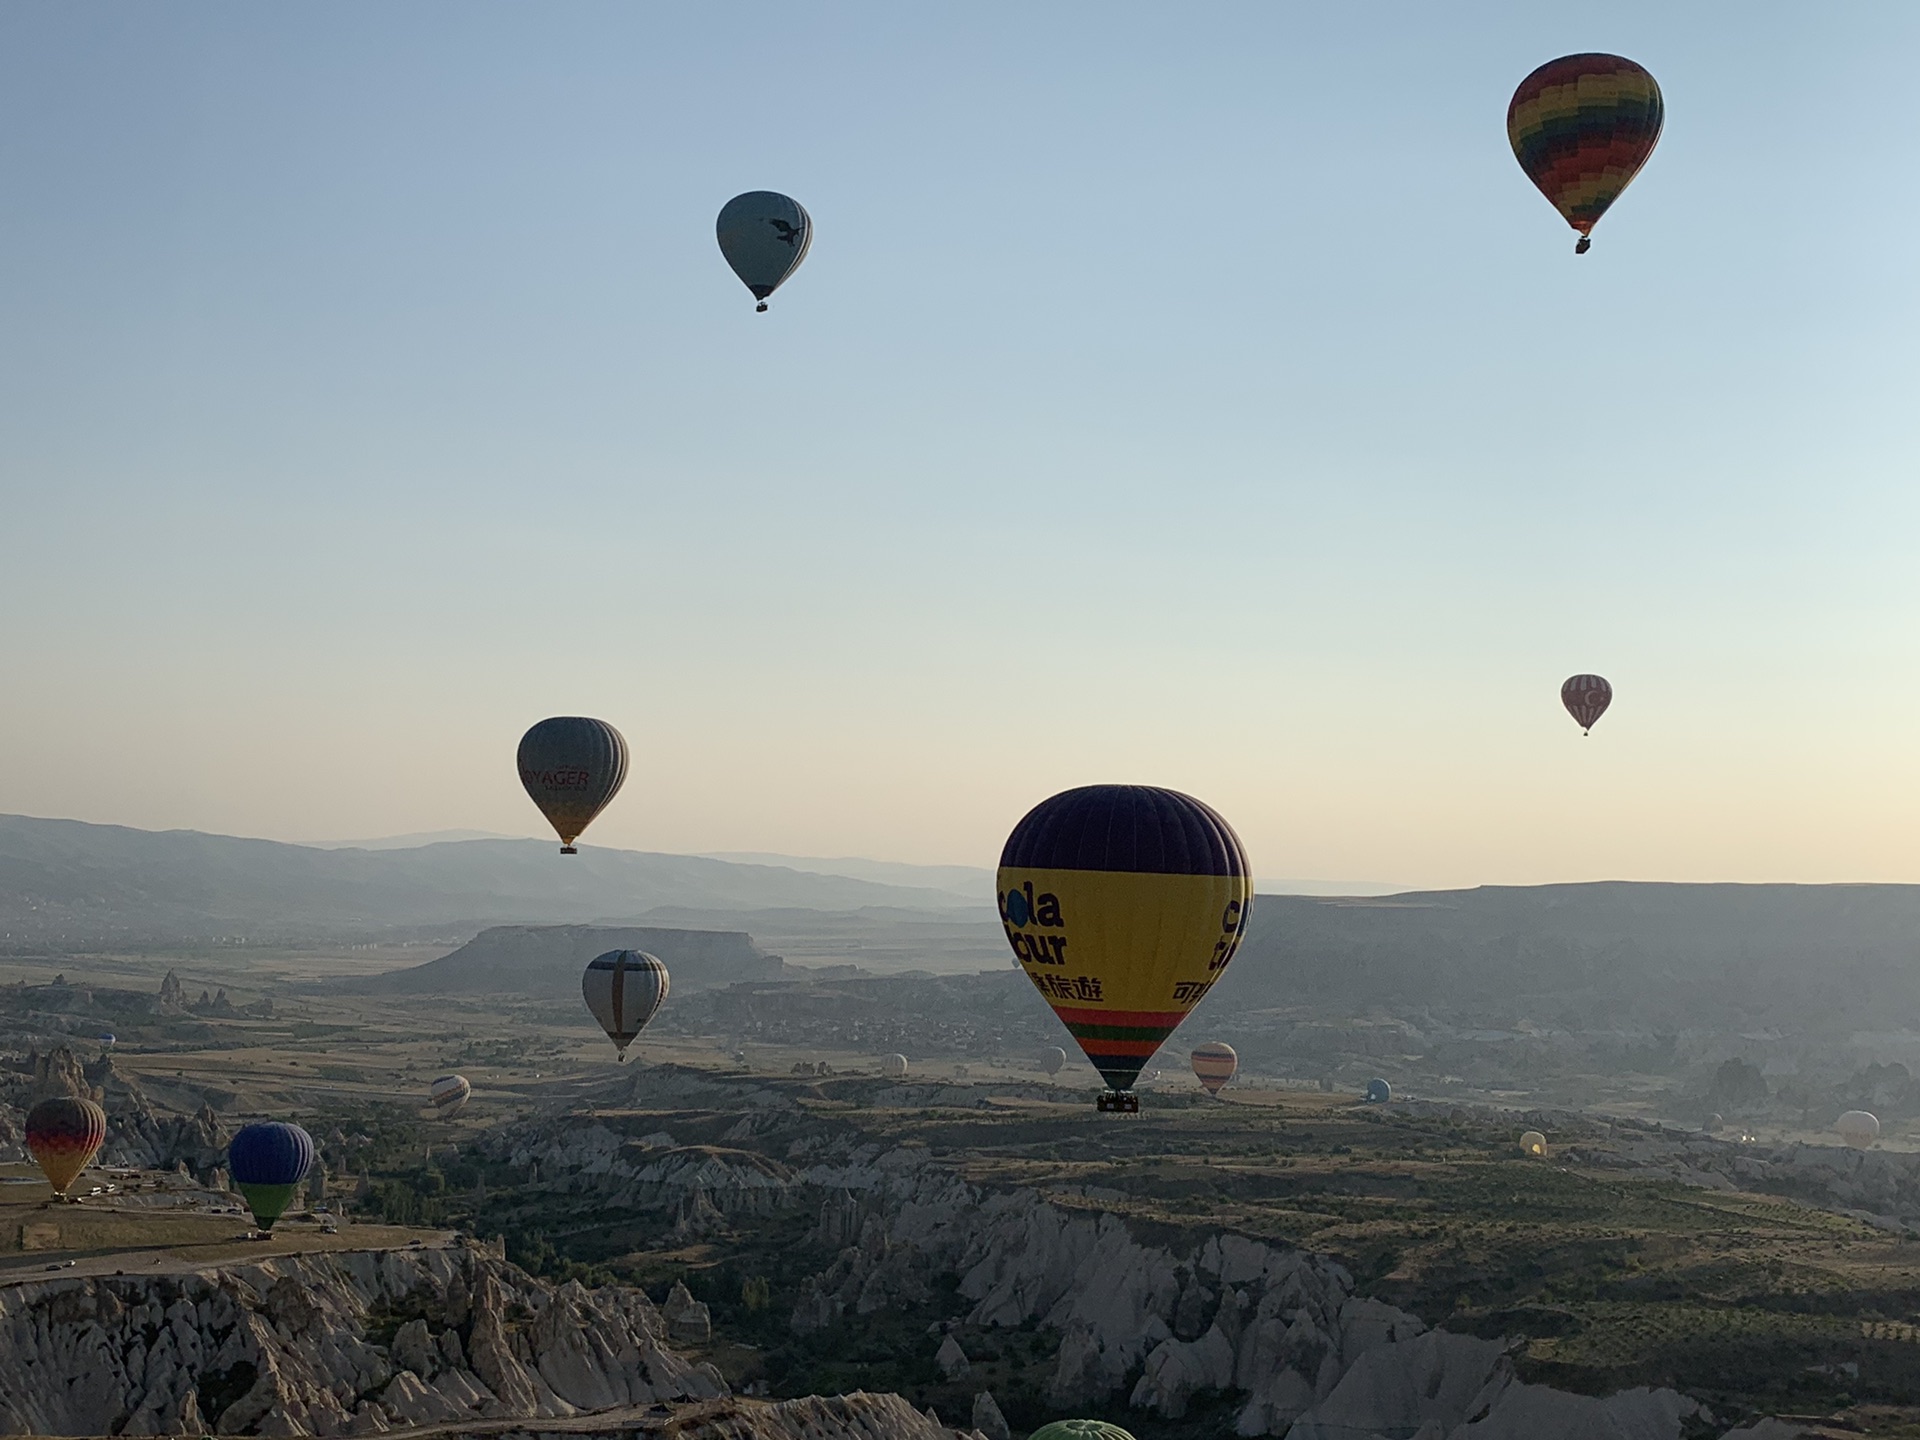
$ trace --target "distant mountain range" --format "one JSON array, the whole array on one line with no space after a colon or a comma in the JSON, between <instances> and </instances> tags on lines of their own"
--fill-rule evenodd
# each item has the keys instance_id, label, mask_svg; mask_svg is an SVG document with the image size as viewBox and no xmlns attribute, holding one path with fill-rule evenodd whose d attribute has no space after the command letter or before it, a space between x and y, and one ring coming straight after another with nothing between
<instances>
[{"instance_id":1,"label":"distant mountain range","mask_svg":"<svg viewBox=\"0 0 1920 1440\"><path fill-rule=\"evenodd\" d=\"M182 831L157 832L60 820L0 815L0 948L15 950L233 942L272 944L407 935L464 939L488 925L632 921L663 905L710 911L774 908L849 912L871 907L948 912L974 904L947 891L704 858L584 847L576 857L562 857L553 841L480 839L384 850L332 849Z\"/></svg>"}]
</instances>

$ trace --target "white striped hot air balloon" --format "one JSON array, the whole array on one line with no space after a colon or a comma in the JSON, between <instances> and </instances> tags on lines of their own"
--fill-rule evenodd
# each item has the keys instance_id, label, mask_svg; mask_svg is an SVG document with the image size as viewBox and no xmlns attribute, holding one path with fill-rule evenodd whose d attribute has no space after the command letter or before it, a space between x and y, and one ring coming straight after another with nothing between
<instances>
[{"instance_id":1,"label":"white striped hot air balloon","mask_svg":"<svg viewBox=\"0 0 1920 1440\"><path fill-rule=\"evenodd\" d=\"M1221 1041L1209 1041L1198 1046L1191 1052L1190 1061L1194 1074L1210 1095L1217 1096L1222 1088L1232 1079L1237 1071L1238 1057L1233 1047Z\"/></svg>"},{"instance_id":2,"label":"white striped hot air balloon","mask_svg":"<svg viewBox=\"0 0 1920 1440\"><path fill-rule=\"evenodd\" d=\"M1861 1110L1851 1110L1840 1115L1837 1122L1837 1128L1845 1144L1856 1149L1869 1149L1878 1138L1881 1130L1880 1122L1872 1113Z\"/></svg>"},{"instance_id":3,"label":"white striped hot air balloon","mask_svg":"<svg viewBox=\"0 0 1920 1440\"><path fill-rule=\"evenodd\" d=\"M904 1079L908 1072L908 1061L903 1054L893 1053L882 1058L881 1067L883 1076L890 1079Z\"/></svg>"},{"instance_id":4,"label":"white striped hot air balloon","mask_svg":"<svg viewBox=\"0 0 1920 1440\"><path fill-rule=\"evenodd\" d=\"M454 1074L440 1077L433 1081L429 1089L429 1099L435 1110L438 1118L446 1119L451 1118L461 1110L471 1097L472 1089L470 1082L463 1076Z\"/></svg>"},{"instance_id":5,"label":"white striped hot air balloon","mask_svg":"<svg viewBox=\"0 0 1920 1440\"><path fill-rule=\"evenodd\" d=\"M669 976L664 963L653 955L631 950L616 950L602 954L590 962L583 975L583 996L587 1007L615 1045L622 1061L627 1048L663 1005L669 991Z\"/></svg>"}]
</instances>

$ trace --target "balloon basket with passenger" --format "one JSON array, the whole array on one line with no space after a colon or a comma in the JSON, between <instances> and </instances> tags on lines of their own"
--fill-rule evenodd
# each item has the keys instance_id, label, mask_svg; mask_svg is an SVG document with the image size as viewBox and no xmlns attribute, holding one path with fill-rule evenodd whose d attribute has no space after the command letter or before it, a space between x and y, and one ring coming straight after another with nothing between
<instances>
[{"instance_id":1,"label":"balloon basket with passenger","mask_svg":"<svg viewBox=\"0 0 1920 1440\"><path fill-rule=\"evenodd\" d=\"M1140 1109L1139 1095L1133 1090L1105 1090L1097 1099L1096 1106L1099 1113L1126 1114L1138 1114Z\"/></svg>"}]
</instances>

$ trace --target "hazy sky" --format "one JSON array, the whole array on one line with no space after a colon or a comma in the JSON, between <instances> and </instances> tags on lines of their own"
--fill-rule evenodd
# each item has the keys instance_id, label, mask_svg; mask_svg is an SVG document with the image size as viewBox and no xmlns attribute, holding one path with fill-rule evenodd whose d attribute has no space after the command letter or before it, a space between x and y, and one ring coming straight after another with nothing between
<instances>
[{"instance_id":1,"label":"hazy sky","mask_svg":"<svg viewBox=\"0 0 1920 1440\"><path fill-rule=\"evenodd\" d=\"M595 713L622 727L637 757L626 790L589 839L656 850L754 849L990 865L1014 820L1058 788L1111 778L1187 788L1237 824L1261 874L1451 884L1602 878L1920 880L1920 265L1912 73L1920 6L1748 4L1205 5L39 4L0 6L0 811L302 839L466 827L534 833L511 763L519 732L548 713ZM1647 64L1667 94L1666 137L1587 255L1514 164L1503 130L1508 94L1536 63L1593 48ZM745 188L785 189L815 217L813 254L763 317L716 253L713 214ZM1558 708L1558 682L1582 669L1610 675L1618 699L1590 740Z\"/></svg>"}]
</instances>

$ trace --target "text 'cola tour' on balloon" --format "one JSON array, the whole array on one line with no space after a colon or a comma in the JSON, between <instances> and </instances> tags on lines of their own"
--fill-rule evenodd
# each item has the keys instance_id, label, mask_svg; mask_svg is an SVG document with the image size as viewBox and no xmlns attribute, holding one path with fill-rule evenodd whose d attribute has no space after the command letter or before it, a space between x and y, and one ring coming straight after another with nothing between
<instances>
[{"instance_id":1,"label":"text 'cola tour' on balloon","mask_svg":"<svg viewBox=\"0 0 1920 1440\"><path fill-rule=\"evenodd\" d=\"M1148 786L1098 785L1066 791L1040 803L1016 825L1004 848L997 876L999 917L1019 965L1108 1083L1098 1108L1109 1111L1137 1112L1134 1084L1147 1061L1206 994L1233 958L1251 914L1252 876L1241 842L1226 821L1204 803L1175 791Z\"/></svg>"},{"instance_id":2,"label":"text 'cola tour' on balloon","mask_svg":"<svg viewBox=\"0 0 1920 1440\"><path fill-rule=\"evenodd\" d=\"M768 299L804 261L812 240L812 222L806 210L798 202L778 192L752 191L733 197L720 211L716 224L717 242L728 264L757 301L756 312L768 311Z\"/></svg>"},{"instance_id":3,"label":"text 'cola tour' on balloon","mask_svg":"<svg viewBox=\"0 0 1920 1440\"><path fill-rule=\"evenodd\" d=\"M1217 1095L1233 1079L1238 1067L1237 1053L1230 1044L1219 1041L1208 1041L1194 1048L1190 1055L1190 1064L1195 1076L1210 1095Z\"/></svg>"},{"instance_id":4,"label":"text 'cola tour' on balloon","mask_svg":"<svg viewBox=\"0 0 1920 1440\"><path fill-rule=\"evenodd\" d=\"M574 842L619 791L626 776L630 756L624 736L608 722L585 717L553 717L537 723L524 734L517 751L517 767L524 788L560 837L562 854L577 854Z\"/></svg>"},{"instance_id":5,"label":"text 'cola tour' on balloon","mask_svg":"<svg viewBox=\"0 0 1920 1440\"><path fill-rule=\"evenodd\" d=\"M27 1149L57 1195L63 1196L100 1149L106 1134L106 1117L102 1108L91 1099L69 1096L46 1098L34 1105L26 1117L25 1136Z\"/></svg>"},{"instance_id":6,"label":"text 'cola tour' on balloon","mask_svg":"<svg viewBox=\"0 0 1920 1440\"><path fill-rule=\"evenodd\" d=\"M1582 728L1584 734L1590 734L1591 728L1607 710L1613 697L1612 687L1605 678L1595 674L1578 674L1568 678L1561 687L1561 697L1563 705L1571 716Z\"/></svg>"},{"instance_id":7,"label":"text 'cola tour' on balloon","mask_svg":"<svg viewBox=\"0 0 1920 1440\"><path fill-rule=\"evenodd\" d=\"M603 954L590 961L583 974L582 991L586 1006L615 1045L619 1058L624 1061L626 1049L663 1006L669 992L669 974L662 960L648 953L631 950L614 950Z\"/></svg>"},{"instance_id":8,"label":"text 'cola tour' on balloon","mask_svg":"<svg viewBox=\"0 0 1920 1440\"><path fill-rule=\"evenodd\" d=\"M1665 119L1661 91L1651 74L1635 62L1608 53L1566 55L1539 67L1522 81L1510 101L1507 121L1510 144L1523 171L1580 237L1574 250L1582 255L1590 248L1592 228L1633 179L1657 145Z\"/></svg>"},{"instance_id":9,"label":"text 'cola tour' on balloon","mask_svg":"<svg viewBox=\"0 0 1920 1440\"><path fill-rule=\"evenodd\" d=\"M258 1228L269 1231L291 1203L300 1183L307 1177L317 1155L311 1135L299 1125L286 1122L254 1122L238 1131L228 1145L228 1168L233 1183L247 1203Z\"/></svg>"}]
</instances>

